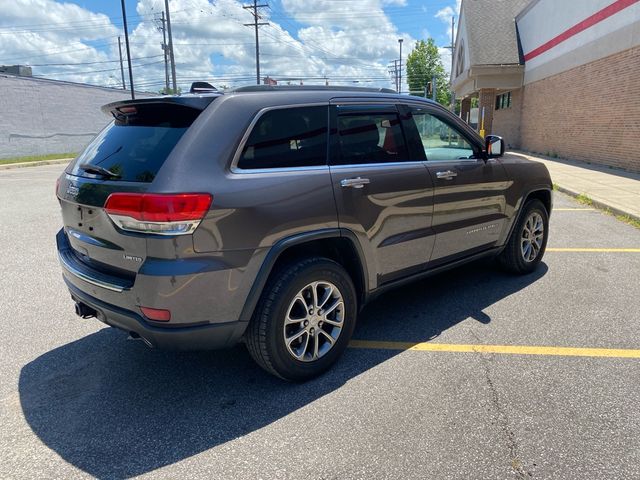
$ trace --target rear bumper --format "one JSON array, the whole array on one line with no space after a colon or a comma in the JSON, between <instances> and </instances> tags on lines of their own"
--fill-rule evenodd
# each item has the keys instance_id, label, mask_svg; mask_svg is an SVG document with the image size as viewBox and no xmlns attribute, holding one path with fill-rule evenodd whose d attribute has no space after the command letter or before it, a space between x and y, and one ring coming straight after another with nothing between
<instances>
[{"instance_id":1,"label":"rear bumper","mask_svg":"<svg viewBox=\"0 0 640 480\"><path fill-rule=\"evenodd\" d=\"M248 324L239 314L241 306L235 306L234 302L240 303L244 298L228 294L227 289L231 283L230 277L235 271L224 269L181 275L185 262L168 262L170 269L157 267L153 260L149 261L150 265L142 265L150 270L159 270L146 275L139 273L134 280L113 276L96 270L82 262L74 254L63 230L57 234L57 247L64 280L75 302L84 304L96 311L96 317L104 323L140 337L151 346L162 349L185 350L207 350L230 347L239 341ZM138 308L140 304L154 308L167 309L172 312L171 322L163 323L150 321L143 316ZM207 265L205 260L200 260L196 266Z\"/></svg>"},{"instance_id":2,"label":"rear bumper","mask_svg":"<svg viewBox=\"0 0 640 480\"><path fill-rule=\"evenodd\" d=\"M240 321L184 327L158 327L150 324L139 315L134 312L106 303L83 292L73 285L65 278L66 283L75 302L84 304L94 309L97 313L96 317L102 322L131 334L132 332L143 339L149 345L155 348L170 350L208 350L226 348L235 345L240 339L246 328L247 324Z\"/></svg>"}]
</instances>

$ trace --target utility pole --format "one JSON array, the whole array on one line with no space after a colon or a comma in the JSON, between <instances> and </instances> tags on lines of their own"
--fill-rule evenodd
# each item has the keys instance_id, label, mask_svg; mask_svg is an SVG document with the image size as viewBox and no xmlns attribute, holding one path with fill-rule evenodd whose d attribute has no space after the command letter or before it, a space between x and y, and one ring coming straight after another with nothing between
<instances>
[{"instance_id":1,"label":"utility pole","mask_svg":"<svg viewBox=\"0 0 640 480\"><path fill-rule=\"evenodd\" d=\"M165 0L165 6L167 26L169 46L169 53L171 64L172 81L173 89L173 93L177 94L176 69L172 37L172 33L170 15L169 4L168 0Z\"/></svg>"},{"instance_id":2,"label":"utility pole","mask_svg":"<svg viewBox=\"0 0 640 480\"><path fill-rule=\"evenodd\" d=\"M244 26L253 26L255 29L255 39L256 61L256 79L258 86L260 83L260 72L259 49L259 31L258 27L264 25L268 25L268 22L259 22L260 17L258 12L258 8L268 7L268 4L258 4L257 0L253 0L253 5L244 5L242 9L248 10L252 10L250 13L253 15L254 19L253 23L245 23Z\"/></svg>"},{"instance_id":3,"label":"utility pole","mask_svg":"<svg viewBox=\"0 0 640 480\"><path fill-rule=\"evenodd\" d=\"M127 59L129 72L129 76L131 92L131 97L133 101L135 99L134 86L132 69L131 62L130 48L129 43L127 22L125 4L125 0L121 0L121 5L123 17L123 22L125 37L125 42L127 55Z\"/></svg>"},{"instance_id":4,"label":"utility pole","mask_svg":"<svg viewBox=\"0 0 640 480\"><path fill-rule=\"evenodd\" d=\"M395 84L395 88L396 92L399 92L398 73L398 59L394 59L393 62L393 66L389 65L388 70L389 74L393 76Z\"/></svg>"},{"instance_id":5,"label":"utility pole","mask_svg":"<svg viewBox=\"0 0 640 480\"><path fill-rule=\"evenodd\" d=\"M452 15L451 22L451 44L448 46L442 47L450 50L451 54L451 70L450 79L452 79L454 74L453 70L454 62L454 56L455 46L454 37L455 19ZM455 109L455 93L451 90L452 95L451 96L451 101L450 110L453 112Z\"/></svg>"},{"instance_id":6,"label":"utility pole","mask_svg":"<svg viewBox=\"0 0 640 480\"><path fill-rule=\"evenodd\" d=\"M118 36L119 57L120 63L122 86L123 90L126 90L126 86L125 82L124 71L122 53L121 42L121 38L122 37Z\"/></svg>"},{"instance_id":7,"label":"utility pole","mask_svg":"<svg viewBox=\"0 0 640 480\"><path fill-rule=\"evenodd\" d=\"M398 79L398 87L399 85L398 93L402 94L402 46L403 40L401 37L399 40L398 38L399 46L399 58Z\"/></svg>"},{"instance_id":8,"label":"utility pole","mask_svg":"<svg viewBox=\"0 0 640 480\"><path fill-rule=\"evenodd\" d=\"M160 24L157 26L158 30L162 32L163 36L162 51L163 49L165 72L165 94L169 94L169 77L168 54L168 48L166 40L165 12L163 10L161 14Z\"/></svg>"}]
</instances>

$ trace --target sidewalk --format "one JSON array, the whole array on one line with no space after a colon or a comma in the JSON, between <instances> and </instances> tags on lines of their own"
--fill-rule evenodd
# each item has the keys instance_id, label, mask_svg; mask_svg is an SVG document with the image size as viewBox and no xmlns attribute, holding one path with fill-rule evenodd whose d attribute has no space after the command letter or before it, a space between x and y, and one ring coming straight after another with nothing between
<instances>
[{"instance_id":1,"label":"sidewalk","mask_svg":"<svg viewBox=\"0 0 640 480\"><path fill-rule=\"evenodd\" d=\"M14 169L16 168L33 167L47 165L66 164L70 162L73 158L66 158L62 159L38 160L34 161L4 164L0 164L0 170Z\"/></svg>"},{"instance_id":2,"label":"sidewalk","mask_svg":"<svg viewBox=\"0 0 640 480\"><path fill-rule=\"evenodd\" d=\"M615 214L629 216L640 222L640 174L627 172L623 170L590 164L583 162L548 158L548 157L532 155L524 152L514 151L514 153L545 164L550 172L552 180L558 190L573 196L585 195L593 201L594 206L610 210Z\"/></svg>"}]
</instances>

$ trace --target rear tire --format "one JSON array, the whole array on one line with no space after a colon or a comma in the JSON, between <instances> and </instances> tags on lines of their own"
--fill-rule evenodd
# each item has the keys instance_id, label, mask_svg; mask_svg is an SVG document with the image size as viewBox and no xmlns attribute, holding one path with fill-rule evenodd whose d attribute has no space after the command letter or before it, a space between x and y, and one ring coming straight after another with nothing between
<instances>
[{"instance_id":1,"label":"rear tire","mask_svg":"<svg viewBox=\"0 0 640 480\"><path fill-rule=\"evenodd\" d=\"M498 257L499 264L507 271L516 274L525 274L533 272L539 265L543 257L546 247L548 236L548 213L543 203L539 200L533 199L525 204L516 224L504 249Z\"/></svg>"},{"instance_id":2,"label":"rear tire","mask_svg":"<svg viewBox=\"0 0 640 480\"><path fill-rule=\"evenodd\" d=\"M313 257L308 259L291 262L278 270L267 283L245 336L248 350L253 359L266 371L288 381L303 381L314 377L324 372L337 360L347 347L355 326L357 313L356 292L352 281L345 269L340 264L325 258Z\"/></svg>"}]
</instances>

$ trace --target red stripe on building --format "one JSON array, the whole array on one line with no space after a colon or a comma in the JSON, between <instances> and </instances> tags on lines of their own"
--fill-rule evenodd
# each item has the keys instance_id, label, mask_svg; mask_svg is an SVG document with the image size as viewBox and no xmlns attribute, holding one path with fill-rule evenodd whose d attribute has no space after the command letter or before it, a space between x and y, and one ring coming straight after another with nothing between
<instances>
[{"instance_id":1,"label":"red stripe on building","mask_svg":"<svg viewBox=\"0 0 640 480\"><path fill-rule=\"evenodd\" d=\"M575 35L608 18L626 8L640 1L640 0L617 0L611 4L553 38L547 42L528 53L524 55L525 61L529 61Z\"/></svg>"}]
</instances>

